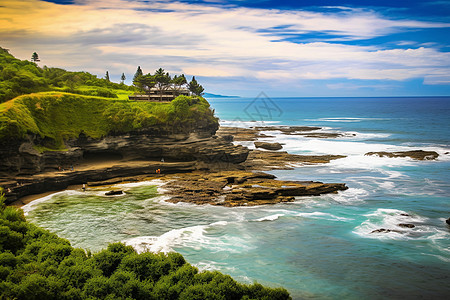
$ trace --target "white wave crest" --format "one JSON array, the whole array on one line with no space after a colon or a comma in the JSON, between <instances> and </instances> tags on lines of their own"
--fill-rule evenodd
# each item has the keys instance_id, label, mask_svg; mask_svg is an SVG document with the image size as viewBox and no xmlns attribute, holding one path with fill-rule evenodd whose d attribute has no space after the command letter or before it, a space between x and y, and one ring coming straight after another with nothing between
<instances>
[{"instance_id":1,"label":"white wave crest","mask_svg":"<svg viewBox=\"0 0 450 300\"><path fill-rule=\"evenodd\" d=\"M220 126L229 127L238 127L242 128L259 127L268 127L274 124L277 124L281 122L279 121L252 121L232 120L223 120L219 121Z\"/></svg>"},{"instance_id":2,"label":"white wave crest","mask_svg":"<svg viewBox=\"0 0 450 300\"><path fill-rule=\"evenodd\" d=\"M361 225L357 226L353 232L364 238L391 239L400 239L423 238L441 239L444 236L439 236L434 234L443 233L448 236L448 233L442 232L440 229L424 224L428 219L414 214L410 214L404 211L395 209L383 209L381 208L372 213L364 215L368 218ZM415 226L412 228L407 228L399 226L399 224L411 224ZM429 235L431 234L436 236Z\"/></svg>"},{"instance_id":3,"label":"white wave crest","mask_svg":"<svg viewBox=\"0 0 450 300\"><path fill-rule=\"evenodd\" d=\"M353 220L348 218L336 216L332 214L328 213L318 212L313 212L311 213L299 213L295 216L307 218L321 219L324 219L332 221L348 221Z\"/></svg>"},{"instance_id":4,"label":"white wave crest","mask_svg":"<svg viewBox=\"0 0 450 300\"><path fill-rule=\"evenodd\" d=\"M350 188L344 191L340 191L336 194L329 194L322 196L331 200L342 204L351 204L364 201L365 198L370 194L367 190L360 188Z\"/></svg>"},{"instance_id":5,"label":"white wave crest","mask_svg":"<svg viewBox=\"0 0 450 300\"><path fill-rule=\"evenodd\" d=\"M280 217L284 216L284 214L274 214L272 215L267 216L254 220L255 221L259 222L266 221L272 221L276 220Z\"/></svg>"},{"instance_id":6,"label":"white wave crest","mask_svg":"<svg viewBox=\"0 0 450 300\"><path fill-rule=\"evenodd\" d=\"M329 122L346 122L344 123L351 122L372 121L376 121L389 120L388 118L366 118L346 117L337 117L331 118L325 118L309 119L305 119L305 121L310 121Z\"/></svg>"},{"instance_id":7,"label":"white wave crest","mask_svg":"<svg viewBox=\"0 0 450 300\"><path fill-rule=\"evenodd\" d=\"M174 248L179 247L186 247L196 249L205 248L213 252L221 251L225 250L229 252L241 252L249 249L248 241L238 237L231 237L226 235L218 237L207 235L207 229L216 226L224 226L229 223L225 221L221 221L206 225L200 225L171 230L159 236L142 236L128 239L123 241L125 244L133 246L137 252L141 253L147 251L156 253L161 252L165 253L173 251Z\"/></svg>"}]
</instances>

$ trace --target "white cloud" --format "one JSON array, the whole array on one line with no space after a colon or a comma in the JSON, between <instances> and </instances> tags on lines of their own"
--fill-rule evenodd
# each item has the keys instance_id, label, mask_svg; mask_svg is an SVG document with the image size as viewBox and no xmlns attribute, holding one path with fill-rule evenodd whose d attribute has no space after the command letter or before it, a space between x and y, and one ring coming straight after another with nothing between
<instances>
[{"instance_id":1,"label":"white cloud","mask_svg":"<svg viewBox=\"0 0 450 300\"><path fill-rule=\"evenodd\" d=\"M37 51L45 64L73 69L81 69L101 74L107 69L113 74L120 74L125 71L133 72L139 64L148 72L162 66L171 72L178 72L207 77L252 77L263 82L276 79L294 82L309 79L334 79L338 78L399 81L423 76L425 83L440 81L442 85L449 81L436 79L450 69L450 53L438 51L433 45L407 49L383 49L376 46L360 46L343 44L336 41L368 39L405 30L431 28L448 28L450 24L443 23L388 19L370 10L341 8L335 13L328 13L296 10L292 11L197 5L177 2L155 1L131 1L117 0L109 1L79 0L73 5L61 5L35 0L4 0L0 12L0 33L2 46L10 48L13 53L28 59L31 52ZM326 33L331 39L317 42L294 43L279 39L285 34L311 34ZM410 42L398 42L403 47Z\"/></svg>"},{"instance_id":2,"label":"white cloud","mask_svg":"<svg viewBox=\"0 0 450 300\"><path fill-rule=\"evenodd\" d=\"M446 74L442 75L429 75L425 76L424 83L424 84L431 85L449 85L450 83L450 75Z\"/></svg>"}]
</instances>

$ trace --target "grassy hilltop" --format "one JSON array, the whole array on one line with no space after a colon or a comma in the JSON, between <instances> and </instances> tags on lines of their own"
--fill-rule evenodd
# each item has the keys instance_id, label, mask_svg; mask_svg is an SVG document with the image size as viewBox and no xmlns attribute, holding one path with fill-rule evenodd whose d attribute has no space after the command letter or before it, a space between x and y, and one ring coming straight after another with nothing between
<instances>
[{"instance_id":1,"label":"grassy hilltop","mask_svg":"<svg viewBox=\"0 0 450 300\"><path fill-rule=\"evenodd\" d=\"M82 133L93 138L99 138L111 134L121 133L151 128L156 132L173 133L190 132L196 129L217 130L218 122L210 108L209 103L202 97L179 96L171 102L165 103L128 101L128 95L135 92L137 88L107 81L85 72L69 72L56 68L40 68L34 63L16 59L5 50L0 48L0 57L1 65L0 76L2 80L0 84L0 100L8 100L0 105L0 141L23 139L28 134L38 135L42 145L36 145L42 149L55 150L64 149L64 140L76 138Z\"/></svg>"}]
</instances>

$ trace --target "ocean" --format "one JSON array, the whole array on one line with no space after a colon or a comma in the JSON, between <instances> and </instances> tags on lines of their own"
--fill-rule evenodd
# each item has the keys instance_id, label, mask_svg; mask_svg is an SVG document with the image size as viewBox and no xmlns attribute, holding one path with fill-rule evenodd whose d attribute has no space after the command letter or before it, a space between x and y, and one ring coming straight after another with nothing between
<instances>
[{"instance_id":1,"label":"ocean","mask_svg":"<svg viewBox=\"0 0 450 300\"><path fill-rule=\"evenodd\" d=\"M275 130L266 133L275 137L260 140L282 142L284 150L294 154L338 154L348 156L328 164L296 166L291 170L278 170L269 172L284 180L309 180L346 183L349 189L337 194L297 198L295 202L267 206L230 208L167 203L163 194L164 187L159 180L121 185L127 193L123 196L105 197L102 189L91 189L85 192L70 190L57 193L32 202L24 207L28 219L70 240L73 246L98 251L110 242L123 241L141 251L177 251L201 270L219 270L244 283L258 282L273 287L284 286L295 299L429 299L450 297L450 226L445 223L450 214L450 97L376 98L277 98L261 94L255 98L208 98L223 126L319 126L322 131L343 133L343 137L323 139L284 134ZM417 161L407 158L390 158L364 155L374 151L405 151L418 149L438 152L438 160ZM414 224L414 228L398 227L400 223ZM394 231L371 233L381 228ZM252 148L252 143L239 142Z\"/></svg>"}]
</instances>

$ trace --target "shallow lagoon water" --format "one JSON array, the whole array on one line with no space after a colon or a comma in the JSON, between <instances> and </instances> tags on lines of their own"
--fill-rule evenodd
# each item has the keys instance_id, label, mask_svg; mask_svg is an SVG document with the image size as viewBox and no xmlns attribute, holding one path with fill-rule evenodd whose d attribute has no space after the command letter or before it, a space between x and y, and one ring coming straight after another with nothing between
<instances>
[{"instance_id":1,"label":"shallow lagoon water","mask_svg":"<svg viewBox=\"0 0 450 300\"><path fill-rule=\"evenodd\" d=\"M257 281L263 284L286 287L294 298L335 299L427 298L448 297L450 293L450 227L445 224L445 219L450 217L450 155L450 98L366 98L272 99L283 113L255 120L255 115L247 115L244 110L258 101L241 99L209 99L224 125L245 126L301 125L325 127L327 131L336 131L346 133L345 137L334 139L314 139L268 131L277 137L263 140L283 142L285 150L292 153L343 154L349 156L326 165L304 166L289 170L272 171L279 179L294 180L317 180L325 182L345 182L351 188L338 194L299 198L293 203L255 207L230 208L166 203L164 196L158 195L157 189L163 189L159 181L121 186L127 194L120 196L106 197L101 190L66 191L32 203L25 208L30 220L70 240L74 246L96 251L106 246L108 242L123 241L134 246L140 251L177 251L184 255L188 261L202 269L222 271L243 282ZM440 154L438 161L415 161L405 158L382 158L363 155L370 151L402 151L415 149L432 150ZM401 232L370 233L379 228L394 229ZM414 223L414 228L398 228L399 223Z\"/></svg>"}]
</instances>

